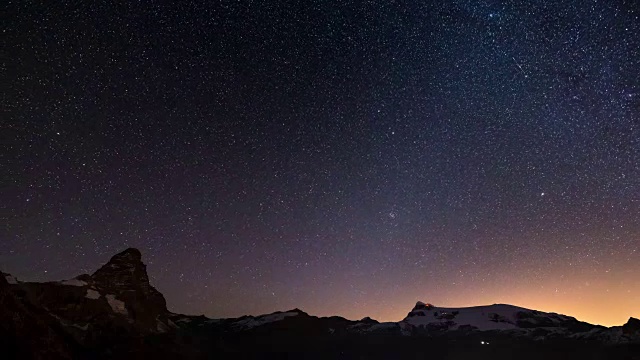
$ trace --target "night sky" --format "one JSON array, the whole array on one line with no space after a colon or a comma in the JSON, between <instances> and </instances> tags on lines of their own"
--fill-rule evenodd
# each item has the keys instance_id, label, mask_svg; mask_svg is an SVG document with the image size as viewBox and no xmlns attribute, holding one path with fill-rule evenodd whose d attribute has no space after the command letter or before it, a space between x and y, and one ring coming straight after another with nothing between
<instances>
[{"instance_id":1,"label":"night sky","mask_svg":"<svg viewBox=\"0 0 640 360\"><path fill-rule=\"evenodd\" d=\"M58 280L93 271L127 246L141 249L153 285L166 296L171 311L219 317L266 313L298 307L314 315L399 321L420 300L451 307L501 303L563 313L594 323L612 325L640 316L640 8L634 0L426 1L267 1L5 2L2 6L2 175L0 268L24 281Z\"/></svg>"}]
</instances>

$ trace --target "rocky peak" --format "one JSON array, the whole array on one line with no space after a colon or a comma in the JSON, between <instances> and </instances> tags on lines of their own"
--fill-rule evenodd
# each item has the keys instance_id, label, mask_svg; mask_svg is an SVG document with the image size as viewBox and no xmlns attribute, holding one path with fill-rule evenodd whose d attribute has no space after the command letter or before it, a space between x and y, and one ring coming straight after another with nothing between
<instances>
[{"instance_id":1,"label":"rocky peak","mask_svg":"<svg viewBox=\"0 0 640 360\"><path fill-rule=\"evenodd\" d=\"M378 324L379 322L367 316L367 317L362 318L359 322L361 323L370 324Z\"/></svg>"},{"instance_id":2,"label":"rocky peak","mask_svg":"<svg viewBox=\"0 0 640 360\"><path fill-rule=\"evenodd\" d=\"M295 313L297 313L299 315L307 315L308 317L308 314L300 309L299 308L295 308L286 312Z\"/></svg>"},{"instance_id":3,"label":"rocky peak","mask_svg":"<svg viewBox=\"0 0 640 360\"><path fill-rule=\"evenodd\" d=\"M412 310L412 311L419 310L428 310L434 307L432 304L421 302L423 301L418 301Z\"/></svg>"},{"instance_id":4,"label":"rocky peak","mask_svg":"<svg viewBox=\"0 0 640 360\"><path fill-rule=\"evenodd\" d=\"M0 271L0 277L1 277L9 284L17 284L18 282L18 281L15 277L8 273L3 273L5 272Z\"/></svg>"},{"instance_id":5,"label":"rocky peak","mask_svg":"<svg viewBox=\"0 0 640 360\"><path fill-rule=\"evenodd\" d=\"M622 327L623 333L628 334L640 334L640 320L632 317L630 317L626 324L625 323Z\"/></svg>"},{"instance_id":6,"label":"rocky peak","mask_svg":"<svg viewBox=\"0 0 640 360\"><path fill-rule=\"evenodd\" d=\"M115 255L104 265L91 276L96 280L103 277L109 277L118 273L125 273L129 277L134 275L141 276L146 276L146 266L141 261L142 256L139 250L134 248L129 248Z\"/></svg>"},{"instance_id":7,"label":"rocky peak","mask_svg":"<svg viewBox=\"0 0 640 360\"><path fill-rule=\"evenodd\" d=\"M104 265L90 276L93 281L93 285L104 295L111 294L113 298L124 302L129 314L138 320L143 320L153 324L158 315L168 313L166 306L166 302L162 294L150 285L148 275L146 270L146 266L142 261L142 256L140 250L133 248L129 248L111 257L109 262Z\"/></svg>"},{"instance_id":8,"label":"rocky peak","mask_svg":"<svg viewBox=\"0 0 640 360\"><path fill-rule=\"evenodd\" d=\"M111 257L109 262L104 265L90 276L99 286L108 288L117 291L140 290L145 293L151 292L151 289L155 290L150 286L145 264L141 260L141 254L139 250L134 248L129 248Z\"/></svg>"}]
</instances>

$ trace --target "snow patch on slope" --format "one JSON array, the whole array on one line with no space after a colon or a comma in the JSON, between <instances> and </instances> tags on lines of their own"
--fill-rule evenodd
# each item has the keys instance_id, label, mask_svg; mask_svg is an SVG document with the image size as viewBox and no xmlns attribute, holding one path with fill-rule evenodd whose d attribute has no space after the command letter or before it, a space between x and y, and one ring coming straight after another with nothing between
<instances>
[{"instance_id":1,"label":"snow patch on slope","mask_svg":"<svg viewBox=\"0 0 640 360\"><path fill-rule=\"evenodd\" d=\"M10 284L17 284L18 282L16 278L14 276L10 275L5 275L5 277L6 281Z\"/></svg>"},{"instance_id":2,"label":"snow patch on slope","mask_svg":"<svg viewBox=\"0 0 640 360\"><path fill-rule=\"evenodd\" d=\"M88 322L87 324L83 325L74 324L70 324L67 326L71 326L78 329L83 331L87 331L89 326Z\"/></svg>"},{"instance_id":3,"label":"snow patch on slope","mask_svg":"<svg viewBox=\"0 0 640 360\"><path fill-rule=\"evenodd\" d=\"M116 299L114 295L109 294L105 296L109 304L114 312L121 314L127 315L128 313L126 309L125 303L121 301Z\"/></svg>"},{"instance_id":4,"label":"snow patch on slope","mask_svg":"<svg viewBox=\"0 0 640 360\"><path fill-rule=\"evenodd\" d=\"M283 320L285 318L291 316L295 316L299 314L296 312L283 312L281 313L277 313L256 317L252 317L240 320L234 323L233 326L237 328L245 329L249 329L269 323Z\"/></svg>"},{"instance_id":5,"label":"snow patch on slope","mask_svg":"<svg viewBox=\"0 0 640 360\"><path fill-rule=\"evenodd\" d=\"M85 297L91 299L99 299L101 295L99 292L93 289L87 289L87 291Z\"/></svg>"},{"instance_id":6,"label":"snow patch on slope","mask_svg":"<svg viewBox=\"0 0 640 360\"><path fill-rule=\"evenodd\" d=\"M165 333L170 330L169 329L168 326L158 319L156 320L157 324L157 329L156 327L157 332L161 333Z\"/></svg>"},{"instance_id":7,"label":"snow patch on slope","mask_svg":"<svg viewBox=\"0 0 640 360\"><path fill-rule=\"evenodd\" d=\"M88 285L85 281L83 281L76 279L68 279L70 280L65 280L60 282L60 284L68 286L75 286L80 287Z\"/></svg>"}]
</instances>

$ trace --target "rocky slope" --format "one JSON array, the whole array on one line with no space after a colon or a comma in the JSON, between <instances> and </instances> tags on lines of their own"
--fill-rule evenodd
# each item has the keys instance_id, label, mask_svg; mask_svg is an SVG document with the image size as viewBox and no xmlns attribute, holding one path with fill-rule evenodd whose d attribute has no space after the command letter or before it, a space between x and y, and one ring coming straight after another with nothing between
<instances>
[{"instance_id":1,"label":"rocky slope","mask_svg":"<svg viewBox=\"0 0 640 360\"><path fill-rule=\"evenodd\" d=\"M298 309L259 316L248 316L230 319L210 319L206 317L175 314L168 311L164 297L150 284L141 253L136 249L128 249L110 258L109 262L90 275L86 274L64 281L43 283L21 282L11 275L3 273L0 277L0 338L4 342L0 351L12 358L34 359L187 358L363 358L446 357L451 359L474 357L503 358L526 357L532 354L553 359L555 355L566 350L571 354L556 358L611 358L610 354L618 354L624 358L640 360L640 320L631 318L624 326L607 328L581 322L572 317L501 304L464 308L443 308L419 302L401 322L380 323L369 318L353 321L336 316L321 318L310 315Z\"/></svg>"},{"instance_id":2,"label":"rocky slope","mask_svg":"<svg viewBox=\"0 0 640 360\"><path fill-rule=\"evenodd\" d=\"M33 304L45 308L64 326L74 333L82 334L90 328L109 326L117 327L127 331L138 333L162 332L171 327L167 317L169 313L163 295L150 285L145 266L141 260L141 253L136 249L128 249L112 257L110 261L91 275L84 274L72 279L56 282L39 283L19 282L11 277L18 294Z\"/></svg>"},{"instance_id":3,"label":"rocky slope","mask_svg":"<svg viewBox=\"0 0 640 360\"><path fill-rule=\"evenodd\" d=\"M0 310L0 338L2 342L0 350L4 358L15 359L22 358L45 359L70 359L74 358L73 342L65 336L65 332L57 321L45 311L19 299L10 288L9 280L14 283L13 278L3 273L0 273Z\"/></svg>"},{"instance_id":4,"label":"rocky slope","mask_svg":"<svg viewBox=\"0 0 640 360\"><path fill-rule=\"evenodd\" d=\"M136 249L128 249L113 256L111 260L91 275L84 274L72 279L55 282L38 283L32 282L21 282L9 274L3 274L2 280L7 284L7 288L2 290L3 296L14 299L32 312L39 313L32 317L58 328L65 338L67 343L84 350L86 356L95 357L102 353L107 354L117 348L134 349L145 349L146 338L151 335L169 332L176 327L169 319L169 315L163 295L150 285L145 265L141 262L141 253ZM7 315L9 311L1 311L2 315ZM29 336L18 336L27 340ZM8 334L14 332L7 329Z\"/></svg>"}]
</instances>

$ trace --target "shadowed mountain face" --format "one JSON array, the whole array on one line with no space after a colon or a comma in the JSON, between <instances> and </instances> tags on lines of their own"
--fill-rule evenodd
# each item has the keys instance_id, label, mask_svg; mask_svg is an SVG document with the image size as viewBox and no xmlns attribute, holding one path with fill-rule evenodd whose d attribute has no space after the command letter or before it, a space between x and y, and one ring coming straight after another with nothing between
<instances>
[{"instance_id":1,"label":"shadowed mountain face","mask_svg":"<svg viewBox=\"0 0 640 360\"><path fill-rule=\"evenodd\" d=\"M100 268L90 277L85 277L100 294L110 294L115 299L124 302L127 314L142 326L152 328L165 325L159 325L158 319L168 314L165 297L150 284L145 265L141 260L142 255L138 249L130 248L110 258L109 262Z\"/></svg>"},{"instance_id":2,"label":"shadowed mountain face","mask_svg":"<svg viewBox=\"0 0 640 360\"><path fill-rule=\"evenodd\" d=\"M168 312L164 296L150 284L140 251L130 248L116 255L91 275L84 274L69 280L44 283L21 282L11 275L2 273L0 284L0 336L6 344L2 350L12 358L36 359L127 358L183 358L188 359L211 358L359 358L386 359L431 357L454 359L471 357L498 359L503 358L596 359L623 358L636 359L640 351L640 320L631 318L625 326L608 328L581 322L569 316L543 312L502 304L464 308L445 308L418 302L406 318L399 322L380 323L370 318L354 321L338 317L317 318L298 309L264 315L227 319L212 319L202 316L189 316Z\"/></svg>"},{"instance_id":3,"label":"shadowed mountain face","mask_svg":"<svg viewBox=\"0 0 640 360\"><path fill-rule=\"evenodd\" d=\"M141 253L136 249L128 249L110 258L109 262L100 268L92 275L81 275L73 279L56 282L40 283L20 283L15 285L19 294L34 305L44 307L65 326L72 329L72 333L83 339L88 328L118 328L119 333L126 332L146 334L166 330L168 326L167 319L168 312L163 295L150 285L145 265L141 262Z\"/></svg>"},{"instance_id":4,"label":"shadowed mountain face","mask_svg":"<svg viewBox=\"0 0 640 360\"><path fill-rule=\"evenodd\" d=\"M29 358L36 359L73 359L72 342L65 338L64 332L54 318L40 308L31 306L28 302L21 301L12 291L4 273L0 277L0 333L3 343L1 350L2 358L9 359Z\"/></svg>"}]
</instances>

